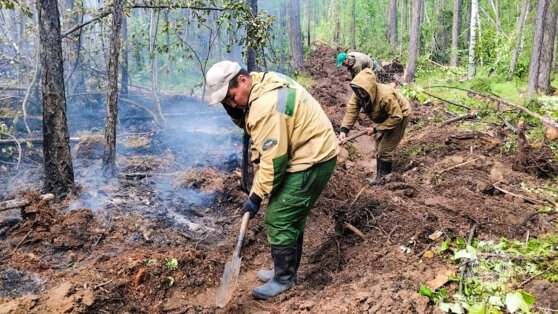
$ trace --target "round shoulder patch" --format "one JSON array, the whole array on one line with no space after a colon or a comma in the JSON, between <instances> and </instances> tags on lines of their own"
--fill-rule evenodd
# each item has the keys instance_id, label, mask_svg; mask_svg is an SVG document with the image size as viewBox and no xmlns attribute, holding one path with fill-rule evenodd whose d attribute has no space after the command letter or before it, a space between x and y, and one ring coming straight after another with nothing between
<instances>
[{"instance_id":1,"label":"round shoulder patch","mask_svg":"<svg viewBox=\"0 0 558 314\"><path fill-rule=\"evenodd\" d=\"M272 149L273 147L277 145L277 140L274 138L269 138L265 140L264 141L262 145L262 150L265 151Z\"/></svg>"}]
</instances>

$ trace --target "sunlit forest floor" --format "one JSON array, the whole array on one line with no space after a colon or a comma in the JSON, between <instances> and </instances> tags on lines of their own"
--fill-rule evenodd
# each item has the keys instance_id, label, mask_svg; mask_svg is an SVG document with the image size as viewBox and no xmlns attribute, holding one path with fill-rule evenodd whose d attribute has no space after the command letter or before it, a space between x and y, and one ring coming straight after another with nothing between
<instances>
[{"instance_id":1,"label":"sunlit forest floor","mask_svg":"<svg viewBox=\"0 0 558 314\"><path fill-rule=\"evenodd\" d=\"M258 269L272 266L261 214L250 222L244 245L240 281L231 302L223 310L213 305L224 265L231 256L239 226L238 210L246 195L239 190L238 156L226 152L241 152L240 133L222 128L206 130L203 125L220 123L207 121L195 111L202 125L194 129L197 140L183 144L182 148L161 147L162 143L178 143L180 137L168 135L165 140L148 128L128 142L133 148L117 161L122 174L112 182L83 182L81 193L56 206L41 201L35 187L21 173L19 182L8 179L14 172L6 172L0 183L9 190L2 198L25 197L32 201L16 223L2 230L0 246L0 313L393 313L439 313L442 306L473 305L495 295L503 301L507 293L522 291L534 297L533 312L546 313L546 309L558 309L557 221L556 158L548 157L545 143L518 148L517 137L504 123L486 122L482 117L451 123L445 122L460 113L447 110L447 104L439 100L413 101L413 117L406 136L397 149L395 172L387 177L384 185L369 187L364 179L375 175L374 142L364 135L346 146L340 155L338 166L327 188L308 218L303 255L297 287L266 303L251 298L251 289L258 284L255 274ZM309 90L319 101L338 131L349 95L349 74L328 59L335 52L327 46L320 46L309 57L302 73L309 78ZM76 162L88 170L81 176L92 176L99 159L95 152L103 148L82 140ZM191 148L204 157L190 163L192 156L183 156ZM464 299L461 304L451 297L460 290L462 285ZM358 124L365 127L370 122L362 117ZM34 169L30 177L39 176L40 169Z\"/></svg>"}]
</instances>

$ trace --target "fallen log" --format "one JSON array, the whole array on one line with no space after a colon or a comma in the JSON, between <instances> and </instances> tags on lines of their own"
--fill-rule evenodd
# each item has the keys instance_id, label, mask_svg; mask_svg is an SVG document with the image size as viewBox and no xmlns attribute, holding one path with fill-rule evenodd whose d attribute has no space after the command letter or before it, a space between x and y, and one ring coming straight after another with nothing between
<instances>
[{"instance_id":1,"label":"fallen log","mask_svg":"<svg viewBox=\"0 0 558 314\"><path fill-rule=\"evenodd\" d=\"M10 209L24 207L29 205L30 201L26 199L15 199L11 200L0 202L0 211L8 210ZM45 194L40 196L42 200L49 201L54 199L54 195L52 194Z\"/></svg>"}]
</instances>

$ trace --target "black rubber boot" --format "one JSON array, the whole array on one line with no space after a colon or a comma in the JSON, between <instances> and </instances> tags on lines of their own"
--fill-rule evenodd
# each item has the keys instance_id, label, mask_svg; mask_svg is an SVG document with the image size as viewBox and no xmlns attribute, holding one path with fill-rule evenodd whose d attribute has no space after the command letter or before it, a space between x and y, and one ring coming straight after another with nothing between
<instances>
[{"instance_id":1,"label":"black rubber boot","mask_svg":"<svg viewBox=\"0 0 558 314\"><path fill-rule=\"evenodd\" d=\"M303 239L304 233L301 233L298 238L297 241L297 258L295 270L295 282L296 280L296 273L298 272L298 268L299 268L302 256L303 246Z\"/></svg>"},{"instance_id":2,"label":"black rubber boot","mask_svg":"<svg viewBox=\"0 0 558 314\"><path fill-rule=\"evenodd\" d=\"M275 296L291 288L295 285L295 281L297 260L297 245L292 246L272 246L271 249L274 262L274 267L275 273L273 278L263 285L255 288L252 292L254 298L264 300Z\"/></svg>"},{"instance_id":3,"label":"black rubber boot","mask_svg":"<svg viewBox=\"0 0 558 314\"><path fill-rule=\"evenodd\" d=\"M267 282L272 279L275 273L274 269L273 268L271 269L262 269L257 272L257 278L262 282ZM298 236L297 243L297 257L296 270L298 271L302 256L303 242L303 238L304 234L302 233ZM297 281L297 277L295 273L295 284Z\"/></svg>"},{"instance_id":4,"label":"black rubber boot","mask_svg":"<svg viewBox=\"0 0 558 314\"><path fill-rule=\"evenodd\" d=\"M374 180L370 179L366 179L370 185L378 185L383 183L382 178L392 172L392 161L390 160L385 160L377 159L377 170L376 177Z\"/></svg>"}]
</instances>

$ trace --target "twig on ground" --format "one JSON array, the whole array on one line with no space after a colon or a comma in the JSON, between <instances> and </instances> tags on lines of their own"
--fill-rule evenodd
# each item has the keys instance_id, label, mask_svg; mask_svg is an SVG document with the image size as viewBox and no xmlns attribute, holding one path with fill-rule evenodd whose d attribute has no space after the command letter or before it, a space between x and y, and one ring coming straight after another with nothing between
<instances>
[{"instance_id":1,"label":"twig on ground","mask_svg":"<svg viewBox=\"0 0 558 314\"><path fill-rule=\"evenodd\" d=\"M349 205L348 207L352 207L353 204L354 206L354 204L358 199L364 190L365 190L366 186L362 188L361 189L357 194L354 199Z\"/></svg>"},{"instance_id":2,"label":"twig on ground","mask_svg":"<svg viewBox=\"0 0 558 314\"><path fill-rule=\"evenodd\" d=\"M110 280L103 283L97 285L93 288L94 290L104 286L112 282L115 278L114 278L110 279Z\"/></svg>"},{"instance_id":3,"label":"twig on ground","mask_svg":"<svg viewBox=\"0 0 558 314\"><path fill-rule=\"evenodd\" d=\"M528 278L522 282L517 286L517 289L521 288L523 286L535 278L546 273L547 272L556 264L558 263L558 261L556 262L555 262L544 270Z\"/></svg>"},{"instance_id":4,"label":"twig on ground","mask_svg":"<svg viewBox=\"0 0 558 314\"><path fill-rule=\"evenodd\" d=\"M452 101L447 100L435 95L425 91L423 91L421 92L429 96L437 99L447 103L450 104L466 109L471 110L471 107L466 106Z\"/></svg>"},{"instance_id":5,"label":"twig on ground","mask_svg":"<svg viewBox=\"0 0 558 314\"><path fill-rule=\"evenodd\" d=\"M360 237L366 242L368 241L366 237L363 232L362 232L357 228L351 224L346 222L345 224L344 222L344 227L350 230L354 233Z\"/></svg>"},{"instance_id":6,"label":"twig on ground","mask_svg":"<svg viewBox=\"0 0 558 314\"><path fill-rule=\"evenodd\" d=\"M455 122L468 119L472 119L477 117L477 115L475 111L470 111L469 113L452 118L447 120L443 122L443 125L447 125L452 123Z\"/></svg>"},{"instance_id":7,"label":"twig on ground","mask_svg":"<svg viewBox=\"0 0 558 314\"><path fill-rule=\"evenodd\" d=\"M35 226L35 222L34 222L31 227L30 229L24 236L16 246L13 251L12 250L11 256L15 255L15 254L18 249L24 242L32 231L33 231Z\"/></svg>"},{"instance_id":8,"label":"twig on ground","mask_svg":"<svg viewBox=\"0 0 558 314\"><path fill-rule=\"evenodd\" d=\"M478 160L480 158L475 158L470 160L453 166L442 170L436 173L439 175L446 172L454 169L460 167L464 166Z\"/></svg>"},{"instance_id":9,"label":"twig on ground","mask_svg":"<svg viewBox=\"0 0 558 314\"><path fill-rule=\"evenodd\" d=\"M499 191L503 193L508 194L515 197L520 198L531 204L544 204L544 202L539 200L534 199L524 196L516 194L499 187L495 184L493 184L493 187Z\"/></svg>"}]
</instances>

